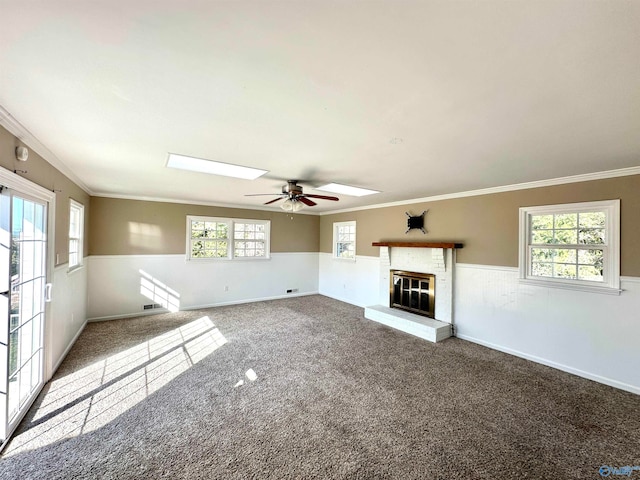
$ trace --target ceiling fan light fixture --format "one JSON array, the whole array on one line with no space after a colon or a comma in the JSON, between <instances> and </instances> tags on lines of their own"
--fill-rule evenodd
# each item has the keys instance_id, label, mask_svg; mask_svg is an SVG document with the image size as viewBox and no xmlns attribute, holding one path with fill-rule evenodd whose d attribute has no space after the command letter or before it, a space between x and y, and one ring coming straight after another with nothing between
<instances>
[{"instance_id":1,"label":"ceiling fan light fixture","mask_svg":"<svg viewBox=\"0 0 640 480\"><path fill-rule=\"evenodd\" d=\"M304 208L304 204L294 199L287 198L281 205L280 207L285 211L290 212L296 212Z\"/></svg>"},{"instance_id":2,"label":"ceiling fan light fixture","mask_svg":"<svg viewBox=\"0 0 640 480\"><path fill-rule=\"evenodd\" d=\"M380 193L380 191L373 190L350 186L334 183L330 183L314 189L317 190L359 197L373 194Z\"/></svg>"},{"instance_id":3,"label":"ceiling fan light fixture","mask_svg":"<svg viewBox=\"0 0 640 480\"><path fill-rule=\"evenodd\" d=\"M258 169L231 164L213 161L184 155L169 153L166 167L198 172L251 180L258 178L269 171Z\"/></svg>"}]
</instances>

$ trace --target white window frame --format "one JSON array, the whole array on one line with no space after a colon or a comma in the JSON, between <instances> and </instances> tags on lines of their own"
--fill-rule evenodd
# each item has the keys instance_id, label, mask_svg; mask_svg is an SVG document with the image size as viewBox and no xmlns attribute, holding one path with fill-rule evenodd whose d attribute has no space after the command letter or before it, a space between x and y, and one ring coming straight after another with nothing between
<instances>
[{"instance_id":1,"label":"white window frame","mask_svg":"<svg viewBox=\"0 0 640 480\"><path fill-rule=\"evenodd\" d=\"M519 209L519 269L520 283L600 293L619 295L621 291L620 286L620 199L601 201L541 206L523 207ZM530 251L533 247L530 242L531 234L531 215L538 215L577 213L583 213L586 212L604 212L606 216L605 231L605 242L602 246L603 254L603 282L596 282L584 280L541 277L531 275L531 256Z\"/></svg>"},{"instance_id":2,"label":"white window frame","mask_svg":"<svg viewBox=\"0 0 640 480\"><path fill-rule=\"evenodd\" d=\"M346 261L355 261L357 253L356 249L357 231L356 225L356 221L347 221L343 222L333 222L333 251L332 255L333 259L337 260ZM339 240L339 230L344 227L353 227L354 231L353 246L353 257L344 257L338 256L338 243L344 243Z\"/></svg>"},{"instance_id":3,"label":"white window frame","mask_svg":"<svg viewBox=\"0 0 640 480\"><path fill-rule=\"evenodd\" d=\"M195 262L230 261L258 261L270 259L270 226L271 222L267 220L247 219L220 217L199 216L187 215L186 228L186 260ZM227 248L225 257L210 257L204 258L192 256L192 222L213 222L226 224L228 233L227 240ZM235 224L242 224L263 225L265 234L264 245L265 256L235 256L235 244L244 240L235 238Z\"/></svg>"},{"instance_id":4,"label":"white window frame","mask_svg":"<svg viewBox=\"0 0 640 480\"><path fill-rule=\"evenodd\" d=\"M69 241L68 245L69 249L68 254L68 267L69 271L82 267L84 254L84 205L72 199L69 199L70 202L69 207ZM77 261L73 263L72 260L72 242L77 242ZM76 232L72 231L72 217L76 211L78 216L77 228Z\"/></svg>"}]
</instances>

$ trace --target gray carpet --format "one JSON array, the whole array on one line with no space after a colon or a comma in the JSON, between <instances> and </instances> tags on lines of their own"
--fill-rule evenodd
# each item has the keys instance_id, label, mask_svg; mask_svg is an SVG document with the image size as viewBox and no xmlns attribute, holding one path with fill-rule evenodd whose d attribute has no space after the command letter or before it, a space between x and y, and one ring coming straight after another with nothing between
<instances>
[{"instance_id":1,"label":"gray carpet","mask_svg":"<svg viewBox=\"0 0 640 480\"><path fill-rule=\"evenodd\" d=\"M0 465L0 478L40 479L101 478L240 479L250 478L581 479L600 478L600 466L640 466L640 397L458 339L433 344L364 319L362 309L321 296L290 299L89 324L4 451Z\"/></svg>"}]
</instances>

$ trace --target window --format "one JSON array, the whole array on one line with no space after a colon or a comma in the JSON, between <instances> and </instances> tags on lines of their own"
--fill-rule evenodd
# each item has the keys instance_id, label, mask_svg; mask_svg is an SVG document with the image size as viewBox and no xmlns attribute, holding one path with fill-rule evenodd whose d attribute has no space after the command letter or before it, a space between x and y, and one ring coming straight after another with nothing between
<instances>
[{"instance_id":1,"label":"window","mask_svg":"<svg viewBox=\"0 0 640 480\"><path fill-rule=\"evenodd\" d=\"M265 259L269 257L270 221L207 217L187 216L187 241L188 249L187 260L212 259Z\"/></svg>"},{"instance_id":2,"label":"window","mask_svg":"<svg viewBox=\"0 0 640 480\"><path fill-rule=\"evenodd\" d=\"M520 277L523 282L607 293L619 293L619 200L520 208Z\"/></svg>"},{"instance_id":3,"label":"window","mask_svg":"<svg viewBox=\"0 0 640 480\"><path fill-rule=\"evenodd\" d=\"M82 265L83 257L84 215L84 206L76 201L70 199L69 228L69 258L68 256L69 269L73 269Z\"/></svg>"},{"instance_id":4,"label":"window","mask_svg":"<svg viewBox=\"0 0 640 480\"><path fill-rule=\"evenodd\" d=\"M348 259L355 260L356 250L356 221L349 221L347 222L338 222L334 223L333 236L333 257L337 259Z\"/></svg>"}]
</instances>

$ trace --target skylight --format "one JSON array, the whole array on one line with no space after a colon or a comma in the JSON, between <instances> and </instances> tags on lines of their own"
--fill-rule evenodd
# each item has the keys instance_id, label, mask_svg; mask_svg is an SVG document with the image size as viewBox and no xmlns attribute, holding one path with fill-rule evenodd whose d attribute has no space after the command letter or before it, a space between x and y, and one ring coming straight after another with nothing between
<instances>
[{"instance_id":1,"label":"skylight","mask_svg":"<svg viewBox=\"0 0 640 480\"><path fill-rule=\"evenodd\" d=\"M314 189L317 190L335 193L353 196L364 196L373 194L380 193L379 191L372 190L356 187L343 185L335 183L331 183Z\"/></svg>"},{"instance_id":2,"label":"skylight","mask_svg":"<svg viewBox=\"0 0 640 480\"><path fill-rule=\"evenodd\" d=\"M203 159L177 154L169 153L167 167L224 176L253 180L267 173L269 171L247 167Z\"/></svg>"}]
</instances>

